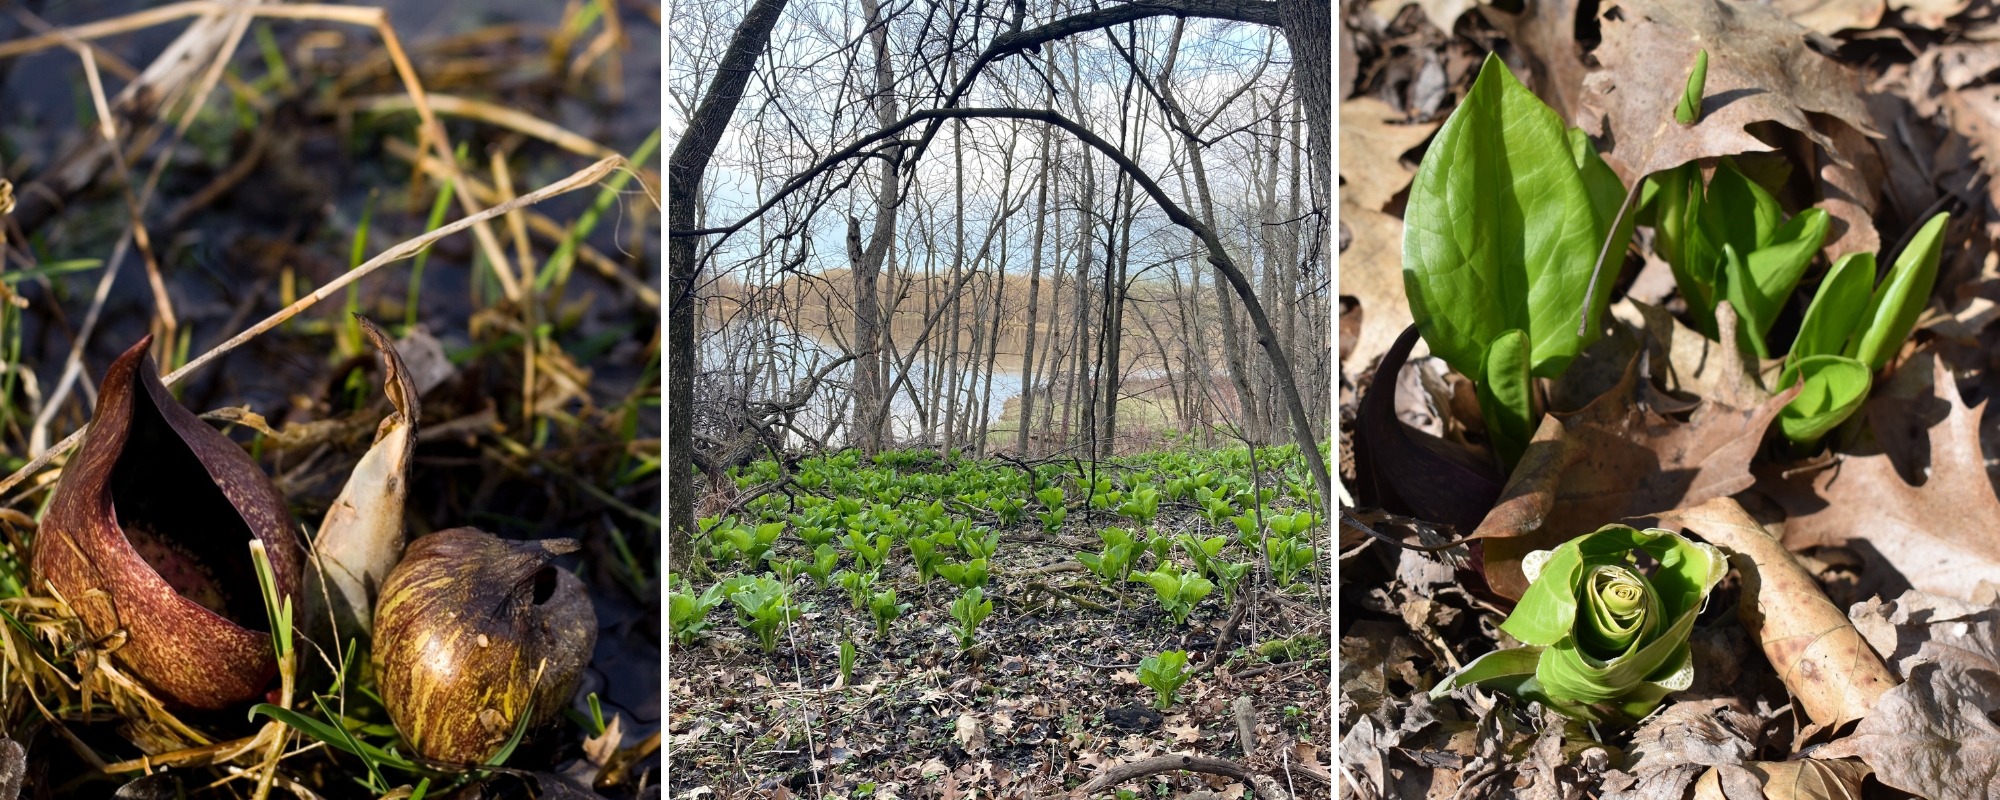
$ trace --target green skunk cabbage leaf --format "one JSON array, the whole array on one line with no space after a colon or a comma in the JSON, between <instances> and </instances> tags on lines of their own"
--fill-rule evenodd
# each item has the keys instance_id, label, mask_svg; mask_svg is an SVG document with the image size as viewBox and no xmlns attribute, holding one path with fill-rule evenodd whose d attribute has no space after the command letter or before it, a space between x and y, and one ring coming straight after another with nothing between
<instances>
[{"instance_id":1,"label":"green skunk cabbage leaf","mask_svg":"<svg viewBox=\"0 0 2000 800\"><path fill-rule=\"evenodd\" d=\"M1668 263L1686 301L1696 328L1706 336L1715 337L1717 328L1714 317L1716 273L1713 267L1720 256L1703 235L1699 221L1703 204L1703 189L1698 165L1690 163L1657 174L1648 179L1658 186L1654 211L1655 251Z\"/></svg>"},{"instance_id":2,"label":"green skunk cabbage leaf","mask_svg":"<svg viewBox=\"0 0 2000 800\"><path fill-rule=\"evenodd\" d=\"M1887 279L1876 291L1867 307L1857 335L1848 344L1844 354L1860 361L1872 370L1881 368L1897 351L1912 329L1928 299L1936 278L1948 214L1940 213L1926 222L1898 257Z\"/></svg>"},{"instance_id":3,"label":"green skunk cabbage leaf","mask_svg":"<svg viewBox=\"0 0 2000 800\"><path fill-rule=\"evenodd\" d=\"M1835 263L1821 283L1804 317L1790 354L1792 362L1814 355L1839 355L1862 317L1871 297L1876 261L1873 252L1856 252L1844 256Z\"/></svg>"},{"instance_id":4,"label":"green skunk cabbage leaf","mask_svg":"<svg viewBox=\"0 0 2000 800\"><path fill-rule=\"evenodd\" d=\"M1459 686L1478 684L1536 699L1570 716L1588 720L1639 719L1651 711L1668 694L1691 686L1693 670L1687 639L1708 595L1729 567L1718 549L1657 528L1644 531L1611 524L1548 551L1537 551L1522 562L1531 584L1501 628L1526 646L1488 654L1438 684L1431 693L1436 698ZM1656 563L1650 575L1639 568L1635 553L1643 550ZM1533 659L1532 676L1525 666Z\"/></svg>"},{"instance_id":5,"label":"green skunk cabbage leaf","mask_svg":"<svg viewBox=\"0 0 2000 800\"><path fill-rule=\"evenodd\" d=\"M1836 355L1817 355L1801 359L1786 368L1779 385L1787 388L1802 379L1805 386L1798 395L1780 411L1778 420L1785 435L1793 442L1804 444L1816 441L1853 414L1867 397L1872 384L1872 371L1858 360Z\"/></svg>"},{"instance_id":6,"label":"green skunk cabbage leaf","mask_svg":"<svg viewBox=\"0 0 2000 800\"><path fill-rule=\"evenodd\" d=\"M1683 96L1677 105L1675 113L1676 121L1682 125L1693 125L1698 119L1700 114L1708 64L1708 52L1704 49L1698 52L1696 61L1687 81Z\"/></svg>"},{"instance_id":7,"label":"green skunk cabbage leaf","mask_svg":"<svg viewBox=\"0 0 2000 800\"><path fill-rule=\"evenodd\" d=\"M1528 335L1519 329L1511 329L1500 335L1487 350L1484 360L1483 379L1477 383L1477 395L1482 414L1496 451L1510 471L1525 451L1535 432L1536 422L1532 404L1533 386L1530 372Z\"/></svg>"},{"instance_id":8,"label":"green skunk cabbage leaf","mask_svg":"<svg viewBox=\"0 0 2000 800\"><path fill-rule=\"evenodd\" d=\"M1577 127L1566 131L1570 149L1598 217L1606 227L1618 217L1620 207L1626 200L1627 188L1615 172L1602 159L1586 133ZM1611 299L1610 282L1615 280L1638 221L1637 213L1627 213L1613 233L1606 249L1604 267L1596 276L1597 286L1592 298L1591 319L1599 319L1608 307Z\"/></svg>"},{"instance_id":9,"label":"green skunk cabbage leaf","mask_svg":"<svg viewBox=\"0 0 2000 800\"><path fill-rule=\"evenodd\" d=\"M1412 183L1405 215L1404 278L1412 314L1432 352L1461 372L1481 381L1487 345L1511 328L1528 332L1533 374L1548 377L1558 376L1593 338L1577 336L1577 317L1611 219L1601 213L1575 158L1561 118L1518 81L1497 57L1489 57L1464 101L1438 131ZM1587 331L1598 331L1593 307Z\"/></svg>"},{"instance_id":10,"label":"green skunk cabbage leaf","mask_svg":"<svg viewBox=\"0 0 2000 800\"><path fill-rule=\"evenodd\" d=\"M1768 241L1746 255L1732 243L1724 245L1726 285L1724 293L1745 324L1738 327L1739 335L1761 359L1771 357L1765 340L1778 315L1823 242L1829 226L1829 216L1823 209L1806 209L1776 230Z\"/></svg>"},{"instance_id":11,"label":"green skunk cabbage leaf","mask_svg":"<svg viewBox=\"0 0 2000 800\"><path fill-rule=\"evenodd\" d=\"M1774 241L1782 220L1782 209L1770 193L1738 168L1733 158L1722 157L1707 185L1699 219L1704 234L1718 250L1725 244L1732 245L1741 253L1753 252Z\"/></svg>"}]
</instances>

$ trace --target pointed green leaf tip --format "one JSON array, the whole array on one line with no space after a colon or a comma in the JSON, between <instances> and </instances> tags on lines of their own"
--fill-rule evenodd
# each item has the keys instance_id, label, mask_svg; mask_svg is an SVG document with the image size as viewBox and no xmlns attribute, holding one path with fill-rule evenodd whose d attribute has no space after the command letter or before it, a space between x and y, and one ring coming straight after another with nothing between
<instances>
[{"instance_id":1,"label":"pointed green leaf tip","mask_svg":"<svg viewBox=\"0 0 2000 800\"><path fill-rule=\"evenodd\" d=\"M1697 120L1700 113L1708 63L1708 55L1705 49L1699 51L1692 71L1689 76L1684 94L1676 108L1675 115L1677 122L1683 125L1693 125Z\"/></svg>"}]
</instances>

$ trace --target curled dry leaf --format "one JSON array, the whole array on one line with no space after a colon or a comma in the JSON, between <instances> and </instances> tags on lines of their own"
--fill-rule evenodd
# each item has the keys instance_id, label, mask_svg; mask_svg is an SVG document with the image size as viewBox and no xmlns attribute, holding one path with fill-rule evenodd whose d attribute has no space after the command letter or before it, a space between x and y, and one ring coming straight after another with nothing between
<instances>
[{"instance_id":1,"label":"curled dry leaf","mask_svg":"<svg viewBox=\"0 0 2000 800\"><path fill-rule=\"evenodd\" d=\"M420 418L419 391L396 349L375 323L356 315L363 331L384 356L385 391L395 410L380 422L373 444L357 464L321 524L309 562L308 605L313 617L307 629L317 636L338 631L372 632L373 610L382 584L403 554L405 544L404 509Z\"/></svg>"},{"instance_id":2,"label":"curled dry leaf","mask_svg":"<svg viewBox=\"0 0 2000 800\"><path fill-rule=\"evenodd\" d=\"M1879 697L1897 682L1846 616L1795 558L1732 498L1720 497L1700 506L1661 515L1663 521L1681 525L1730 552L1730 560L1741 576L1742 588L1738 618L1745 630L1758 642L1799 705L1816 724L1830 728L1867 716Z\"/></svg>"},{"instance_id":3,"label":"curled dry leaf","mask_svg":"<svg viewBox=\"0 0 2000 800\"><path fill-rule=\"evenodd\" d=\"M1922 663L1935 663L1940 667L1935 679L1946 695L1969 701L1988 715L2000 709L2000 608L1925 593L1912 589L1893 601L1884 603L1877 598L1853 605L1849 614L1856 627L1897 676L1906 678Z\"/></svg>"},{"instance_id":4,"label":"curled dry leaf","mask_svg":"<svg viewBox=\"0 0 2000 800\"><path fill-rule=\"evenodd\" d=\"M1745 129L1756 122L1773 121L1802 133L1840 159L1840 146L1810 123L1808 114L1816 113L1853 121L1870 119L1850 71L1808 46L1808 31L1776 9L1758 4L1715 0L1670 3L1653 0L1620 0L1602 13L1602 44L1593 52L1604 68L1586 77L1585 105L1605 113L1605 130L1595 131L1613 142L1603 157L1629 183L1645 175L1701 158L1773 149ZM1674 119L1674 106L1684 93L1686 78L1699 50L1706 48L1710 55L1702 113L1695 125L1682 126Z\"/></svg>"},{"instance_id":5,"label":"curled dry leaf","mask_svg":"<svg viewBox=\"0 0 2000 800\"><path fill-rule=\"evenodd\" d=\"M1861 796L1863 780L1873 771L1866 764L1855 761L1804 759L1797 761L1775 762L1747 762L1743 764L1713 767L1695 784L1694 800L1844 800Z\"/></svg>"},{"instance_id":6,"label":"curled dry leaf","mask_svg":"<svg viewBox=\"0 0 2000 800\"><path fill-rule=\"evenodd\" d=\"M1485 578L1497 594L1518 599L1529 585L1519 563L1530 551L1545 550L1597 529L1608 520L1650 515L1734 494L1755 483L1748 468L1767 427L1796 388L1754 407L1741 410L1709 400L1693 411L1689 423L1674 421L1635 401L1638 383L1636 356L1618 385L1576 413L1547 415L1496 504L1473 533L1484 541Z\"/></svg>"},{"instance_id":7,"label":"curled dry leaf","mask_svg":"<svg viewBox=\"0 0 2000 800\"><path fill-rule=\"evenodd\" d=\"M1906 682L1882 695L1872 715L1862 720L1852 735L1821 748L1815 755L1825 758L1859 757L1874 769L1876 778L1886 785L1936 800L1983 800L2000 794L2000 729L1970 700L1950 694L1937 678L1942 669L1938 664L1917 664Z\"/></svg>"},{"instance_id":8,"label":"curled dry leaf","mask_svg":"<svg viewBox=\"0 0 2000 800\"><path fill-rule=\"evenodd\" d=\"M1915 382L1925 370L1931 372L1931 392L1910 400L1895 397L1896 386L1883 385L1864 407L1876 439L1872 448L1865 440L1830 469L1770 481L1767 493L1789 514L1784 529L1784 544L1795 551L1815 546L1846 546L1871 559L1862 574L1861 596L1912 587L1934 594L1964 599L1973 597L1981 581L2000 575L2000 502L1989 479L1978 436L1984 407L1966 408L1947 366L1926 354L1913 357L1890 383ZM1897 468L1899 459L1911 475L1924 476L1926 466L1917 459L1928 449L1928 476L1919 487L1909 484Z\"/></svg>"}]
</instances>

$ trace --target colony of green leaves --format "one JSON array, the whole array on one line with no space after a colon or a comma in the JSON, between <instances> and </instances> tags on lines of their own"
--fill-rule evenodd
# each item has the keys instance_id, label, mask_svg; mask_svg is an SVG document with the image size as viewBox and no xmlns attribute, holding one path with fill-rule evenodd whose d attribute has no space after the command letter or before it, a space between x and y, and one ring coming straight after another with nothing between
<instances>
[{"instance_id":1,"label":"colony of green leaves","mask_svg":"<svg viewBox=\"0 0 2000 800\"><path fill-rule=\"evenodd\" d=\"M950 623L951 643L963 651L979 645L981 624L996 613L994 594L1003 534L1075 534L1079 525L1094 529L1102 548L1073 555L1105 598L1127 608L1151 601L1174 625L1183 625L1203 603L1229 605L1251 570L1266 565L1277 590L1304 593L1320 551L1313 543L1314 529L1324 525L1309 475L1293 446L1258 449L1190 450L1133 456L1098 465L1047 464L1028 471L1000 463L941 457L930 451L891 451L865 461L856 451L801 460L794 478L799 492L762 495L740 514L700 519L697 543L714 569L738 571L696 591L679 575L669 597L669 625L676 642L689 646L711 634L711 612L730 603L740 626L768 653L785 643L789 627L813 606L801 597L815 590L839 597L874 623L874 636L887 642L897 635L897 623L926 601ZM1185 653L1170 651L1147 658L1139 677L1167 704L1185 679ZM776 481L779 466L766 460L735 476L744 488ZM851 631L843 631L842 673L851 673L855 654ZM899 578L913 579L902 594L887 585ZM935 627L917 626L906 632L920 639ZM1161 526L1163 511L1178 518L1171 529Z\"/></svg>"},{"instance_id":2,"label":"colony of green leaves","mask_svg":"<svg viewBox=\"0 0 2000 800\"><path fill-rule=\"evenodd\" d=\"M1781 184L1783 163L1765 159L1754 172L1729 156L1685 164L1647 176L1633 193L1601 159L1590 137L1571 127L1514 77L1497 57L1489 57L1463 102L1437 132L1413 181L1405 214L1404 279L1416 326L1433 354L1473 380L1494 457L1511 472L1541 420L1533 378L1557 378L1600 334L1611 287L1638 224L1652 228L1652 251L1671 268L1690 328L1753 359L1783 358L1774 392L1798 386L1800 391L1780 412L1777 429L1798 449L1816 448L1855 414L1882 370L1907 339L1934 286L1947 220L1943 213L1921 222L1879 283L1874 253L1851 253L1827 264L1787 351L1771 339L1775 323L1821 257L1830 224L1826 211L1805 207L1789 217L1763 181ZM1580 720L1639 719L1693 678L1687 637L1707 595L1728 567L1716 549L1663 531L1610 526L1525 560L1531 586L1501 628L1523 645L1483 655L1436 687L1436 696L1465 685L1487 686L1532 699ZM1700 53L1670 124L1698 123L1709 57ZM1735 312L1734 341L1723 343L1722 303Z\"/></svg>"},{"instance_id":3,"label":"colony of green leaves","mask_svg":"<svg viewBox=\"0 0 2000 800\"><path fill-rule=\"evenodd\" d=\"M1735 346L1759 359L1776 357L1769 335L1781 312L1821 252L1830 225L1826 211L1811 207L1787 218L1773 194L1726 156L1708 165L1692 162L1646 177L1635 207L1622 214L1628 191L1582 130L1565 127L1557 114L1519 82L1497 57L1489 57L1468 95L1431 142L1411 187L1405 216L1404 279L1413 318L1432 353L1475 382L1486 429L1498 460L1511 470L1540 422L1531 378L1557 378L1600 334L1610 286L1638 223L1652 227L1654 252L1671 267L1693 329L1718 339L1717 309L1726 300L1739 318ZM1794 443L1811 446L1851 416L1868 394L1874 372L1888 362L1912 329L1935 281L1946 219L1942 213L1923 223L1878 287L1873 253L1849 253L1826 270L1789 351L1775 392L1803 383L1801 393L1781 412L1780 429ZM1677 114L1693 122L1708 61L1704 52Z\"/></svg>"}]
</instances>

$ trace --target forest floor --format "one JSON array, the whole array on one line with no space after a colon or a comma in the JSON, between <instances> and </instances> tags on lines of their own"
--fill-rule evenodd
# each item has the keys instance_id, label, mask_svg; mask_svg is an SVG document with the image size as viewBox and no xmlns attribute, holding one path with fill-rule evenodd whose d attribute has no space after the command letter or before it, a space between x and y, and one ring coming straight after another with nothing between
<instances>
[{"instance_id":1,"label":"forest floor","mask_svg":"<svg viewBox=\"0 0 2000 800\"><path fill-rule=\"evenodd\" d=\"M1006 461L942 460L932 451L889 452L870 465L852 453L801 461L793 493L763 495L738 518L705 521L714 582L673 580L675 642L669 650L669 794L711 791L717 796L904 797L1043 796L1156 756L1183 753L1225 759L1258 776L1247 781L1214 774L1171 772L1117 782L1118 796L1177 796L1204 788L1228 797L1270 796L1247 783L1266 780L1298 797L1330 797L1329 599L1321 573L1328 528L1306 510L1309 479L1290 448L1268 448L1253 472L1246 450L1187 450L1118 458L1098 464L1050 461L1029 472ZM797 617L765 649L743 624L752 589L695 611L698 594L718 594L760 573L789 592ZM1234 606L1211 584L1177 623L1143 575L1221 576L1190 557L1197 538L1210 541L1206 563L1232 565L1239 582ZM1168 650L1185 653L1187 680L1163 707L1142 663ZM962 572L976 560L990 612L964 648L957 611L976 582ZM1095 573L1085 562L1119 558L1128 557L1129 580ZM746 487L774 479L777 465L762 461L738 479ZM1273 574L1261 538L1277 548L1286 574ZM865 531L873 531L887 558L876 563ZM851 676L842 676L842 643L852 644ZM732 539L757 550L747 570ZM757 525L771 526L771 545L756 544ZM917 551L935 554L937 567L920 569ZM1246 749L1238 731L1251 730L1256 744ZM1233 704L1247 698L1243 728ZM878 635L877 608L892 618Z\"/></svg>"},{"instance_id":2,"label":"forest floor","mask_svg":"<svg viewBox=\"0 0 2000 800\"><path fill-rule=\"evenodd\" d=\"M2000 668L2000 498L1994 484L2000 434L1989 400L2000 395L1996 228L2000 181L2000 51L1991 4L1778 3L1530 2L1518 13L1449 0L1343 4L1341 466L1346 487L1339 549L1341 796L1361 798L1802 798L1987 796L2000 751L2000 698L1986 681ZM1791 444L1781 430L1780 363L1701 335L1696 300L1670 269L1655 218L1642 213L1632 253L1605 266L1612 300L1600 338L1560 378L1538 379L1543 402L1561 424L1544 423L1512 476L1499 469L1470 380L1419 346L1407 361L1386 352L1413 319L1406 288L1405 212L1419 207L1412 183L1445 121L1470 91L1488 53L1495 53L1567 125L1583 127L1627 184L1694 158L1717 193L1726 156L1789 215L1819 207L1833 219L1824 246L1768 325L1772 357L1783 357L1841 256L1878 253L1876 276L1916 264L1918 226L1945 212L1934 283L1915 297L1914 330L1885 354L1853 415L1812 446ZM1501 629L1535 575L1522 558L1612 524L1665 527L1736 554L1686 636L1693 678L1642 719L1573 720L1525 696L1550 686L1543 671L1477 687L1433 691L1461 667L1520 642ZM1414 454L1495 474L1472 483L1391 481L1385 458ZM1710 57L1695 125L1672 122L1698 47Z\"/></svg>"},{"instance_id":3,"label":"forest floor","mask_svg":"<svg viewBox=\"0 0 2000 800\"><path fill-rule=\"evenodd\" d=\"M34 3L0 19L0 149L13 192L6 224L4 282L22 302L0 313L0 348L12 366L0 388L0 465L12 472L89 420L107 364L150 332L164 374L400 243L463 217L462 192L484 209L546 187L613 155L637 162L508 217L491 219L497 250L464 233L442 238L418 260L395 261L254 338L171 388L195 414L222 409L225 431L273 475L299 526L314 533L387 414L382 359L348 316L357 312L387 329L415 376L422 411L404 518L412 536L469 525L512 539L576 538L582 549L555 562L581 579L597 616L596 642L574 697L490 771L417 763L384 710L365 646L343 681L316 650L305 653L290 709L320 725L308 731L245 715L249 704L212 714L178 713L107 690L104 652L24 590L29 552L56 473L46 469L6 494L7 543L0 546L0 608L24 635L8 637L4 733L26 748L26 774L13 773L0 746L0 784L36 798L317 796L326 798L536 796L590 789L609 797L657 797L660 775L659 319L660 5L648 2L392 2L376 28L368 3L318 18L122 17L152 3ZM445 161L434 151L415 169L426 140L384 32L396 35L457 153L464 191L441 199ZM90 24L99 70L86 73L76 51L40 34ZM190 69L140 76L169 44L193 29ZM134 214L145 220L148 252L123 237ZM115 128L124 158L109 159L101 137ZM82 379L58 392L67 365ZM193 96L208 102L183 117Z\"/></svg>"}]
</instances>

